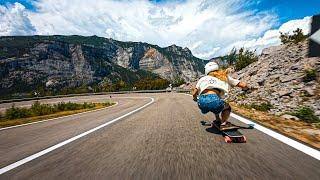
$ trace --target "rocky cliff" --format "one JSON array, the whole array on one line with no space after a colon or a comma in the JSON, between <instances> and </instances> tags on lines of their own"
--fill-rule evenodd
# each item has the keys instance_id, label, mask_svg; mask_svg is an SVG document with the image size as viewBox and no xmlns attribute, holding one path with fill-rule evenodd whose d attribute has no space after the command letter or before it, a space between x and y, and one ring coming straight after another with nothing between
<instances>
[{"instance_id":1,"label":"rocky cliff","mask_svg":"<svg viewBox=\"0 0 320 180\"><path fill-rule=\"evenodd\" d=\"M114 83L120 80L130 84L144 78L154 78L159 77L164 78L172 82L178 79L182 79L187 82L194 80L203 73L203 60L197 58L193 56L189 49L179 47L174 45L164 48L154 45L138 42L123 42L94 36L90 37L76 36L29 36L25 37L0 37L0 93L4 94L8 93L28 91L40 86L45 86L74 87L105 83Z\"/></svg>"},{"instance_id":2,"label":"rocky cliff","mask_svg":"<svg viewBox=\"0 0 320 180\"><path fill-rule=\"evenodd\" d=\"M320 64L320 58L318 57L308 58L308 40L297 44L283 45L264 49L257 62L251 64L240 71L235 73L234 76L247 83L252 88L249 93L245 94L235 87L230 94L229 99L239 104L253 104L269 103L272 105L271 112L278 115L289 112L292 112L303 106L309 107L314 110L316 115L320 118L320 86L319 82Z\"/></svg>"}]
</instances>

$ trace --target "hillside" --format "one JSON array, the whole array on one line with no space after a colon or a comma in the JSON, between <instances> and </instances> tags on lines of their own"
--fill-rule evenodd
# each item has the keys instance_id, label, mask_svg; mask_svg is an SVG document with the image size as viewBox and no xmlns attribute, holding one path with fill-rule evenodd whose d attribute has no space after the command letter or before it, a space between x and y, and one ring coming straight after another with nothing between
<instances>
[{"instance_id":1,"label":"hillside","mask_svg":"<svg viewBox=\"0 0 320 180\"><path fill-rule=\"evenodd\" d=\"M53 86L57 89L62 88L74 88L92 86L102 86L110 85L121 82L131 85L136 82L143 79L153 79L162 78L172 82L183 80L187 82L193 81L203 73L203 60L194 57L189 49L179 47L174 45L164 48L154 45L138 42L122 42L111 39L103 38L95 36L88 37L80 36L21 36L17 37L0 37L0 94L7 94L29 92L39 89L45 89L49 86Z\"/></svg>"},{"instance_id":2,"label":"hillside","mask_svg":"<svg viewBox=\"0 0 320 180\"><path fill-rule=\"evenodd\" d=\"M304 107L310 108L314 111L316 116L320 117L320 86L319 82L320 62L320 57L308 58L308 41L306 40L297 44L283 45L264 49L258 60L240 71L235 73L234 76L247 83L252 88L250 92L246 93L241 92L238 88L235 88L231 91L229 99L240 105L244 105L249 106L253 104L260 105L263 103L269 107L272 114L279 115L288 114Z\"/></svg>"}]
</instances>

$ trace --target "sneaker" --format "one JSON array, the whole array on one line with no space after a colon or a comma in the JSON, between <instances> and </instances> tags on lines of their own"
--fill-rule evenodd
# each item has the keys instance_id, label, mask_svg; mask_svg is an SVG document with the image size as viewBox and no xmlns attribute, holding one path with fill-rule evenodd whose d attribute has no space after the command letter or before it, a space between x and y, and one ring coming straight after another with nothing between
<instances>
[{"instance_id":1,"label":"sneaker","mask_svg":"<svg viewBox=\"0 0 320 180\"><path fill-rule=\"evenodd\" d=\"M226 124L221 124L220 127L221 132L222 131L234 129L237 129L238 127L229 122L224 123Z\"/></svg>"},{"instance_id":2,"label":"sneaker","mask_svg":"<svg viewBox=\"0 0 320 180\"><path fill-rule=\"evenodd\" d=\"M221 121L215 120L213 122L212 120L211 126L214 127L219 128L221 123Z\"/></svg>"}]
</instances>

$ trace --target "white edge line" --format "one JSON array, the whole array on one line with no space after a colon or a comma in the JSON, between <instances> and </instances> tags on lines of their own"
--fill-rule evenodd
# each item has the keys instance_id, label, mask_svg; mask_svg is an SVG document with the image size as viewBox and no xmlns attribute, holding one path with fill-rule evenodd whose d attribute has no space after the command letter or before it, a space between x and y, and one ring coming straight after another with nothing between
<instances>
[{"instance_id":1,"label":"white edge line","mask_svg":"<svg viewBox=\"0 0 320 180\"><path fill-rule=\"evenodd\" d=\"M304 153L309 155L318 160L320 160L320 151L319 151L301 143L285 136L281 134L262 126L247 119L233 113L231 113L231 117L232 117L246 124L252 124L254 125L254 129L256 129L278 140L300 151Z\"/></svg>"},{"instance_id":2,"label":"white edge line","mask_svg":"<svg viewBox=\"0 0 320 180\"><path fill-rule=\"evenodd\" d=\"M62 116L55 118L48 119L34 122L28 123L12 126L1 128L0 127L0 131L14 128L30 125L35 124L41 123L53 120L55 120L63 118L75 116L88 113L104 110L115 106L118 105L118 101L117 103L116 101L114 105L102 108L89 111L87 111L79 113L63 116Z\"/></svg>"},{"instance_id":3,"label":"white edge line","mask_svg":"<svg viewBox=\"0 0 320 180\"><path fill-rule=\"evenodd\" d=\"M285 136L272 130L262 126L245 118L240 116L233 113L231 113L231 117L232 117L246 124L252 124L254 125L254 129L256 129L278 140L300 151L318 160L320 160L320 151L317 150L301 143ZM191 96L193 95L182 93L189 96Z\"/></svg>"},{"instance_id":4,"label":"white edge line","mask_svg":"<svg viewBox=\"0 0 320 180\"><path fill-rule=\"evenodd\" d=\"M76 136L59 143L41 151L11 164L0 169L0 175L5 173L24 164L33 160L54 150L59 148L76 140L87 135L100 129L111 124L128 116L148 106L154 102L154 98L151 98L150 96L151 101L144 105L132 111L117 118L107 122L92 129L80 134Z\"/></svg>"}]
</instances>

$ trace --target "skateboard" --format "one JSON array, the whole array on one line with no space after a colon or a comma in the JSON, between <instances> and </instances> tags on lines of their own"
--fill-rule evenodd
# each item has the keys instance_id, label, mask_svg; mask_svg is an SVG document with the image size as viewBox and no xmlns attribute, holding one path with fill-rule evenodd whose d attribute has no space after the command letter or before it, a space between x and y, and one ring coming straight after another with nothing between
<instances>
[{"instance_id":1,"label":"skateboard","mask_svg":"<svg viewBox=\"0 0 320 180\"><path fill-rule=\"evenodd\" d=\"M231 129L221 131L220 128L220 121L212 121L214 122L210 125L220 131L224 137L225 142L230 143L234 142L235 143L244 143L246 142L246 138L242 133L237 130L240 129L253 129L253 125L248 125L248 127L236 126L235 124L235 127ZM201 121L202 125L208 125L205 121Z\"/></svg>"},{"instance_id":2,"label":"skateboard","mask_svg":"<svg viewBox=\"0 0 320 180\"><path fill-rule=\"evenodd\" d=\"M226 130L220 130L220 121L213 121L212 125L215 127L223 134L225 142L230 143L234 142L241 143L245 143L246 141L246 137L237 130L241 128L236 126L234 128Z\"/></svg>"}]
</instances>

